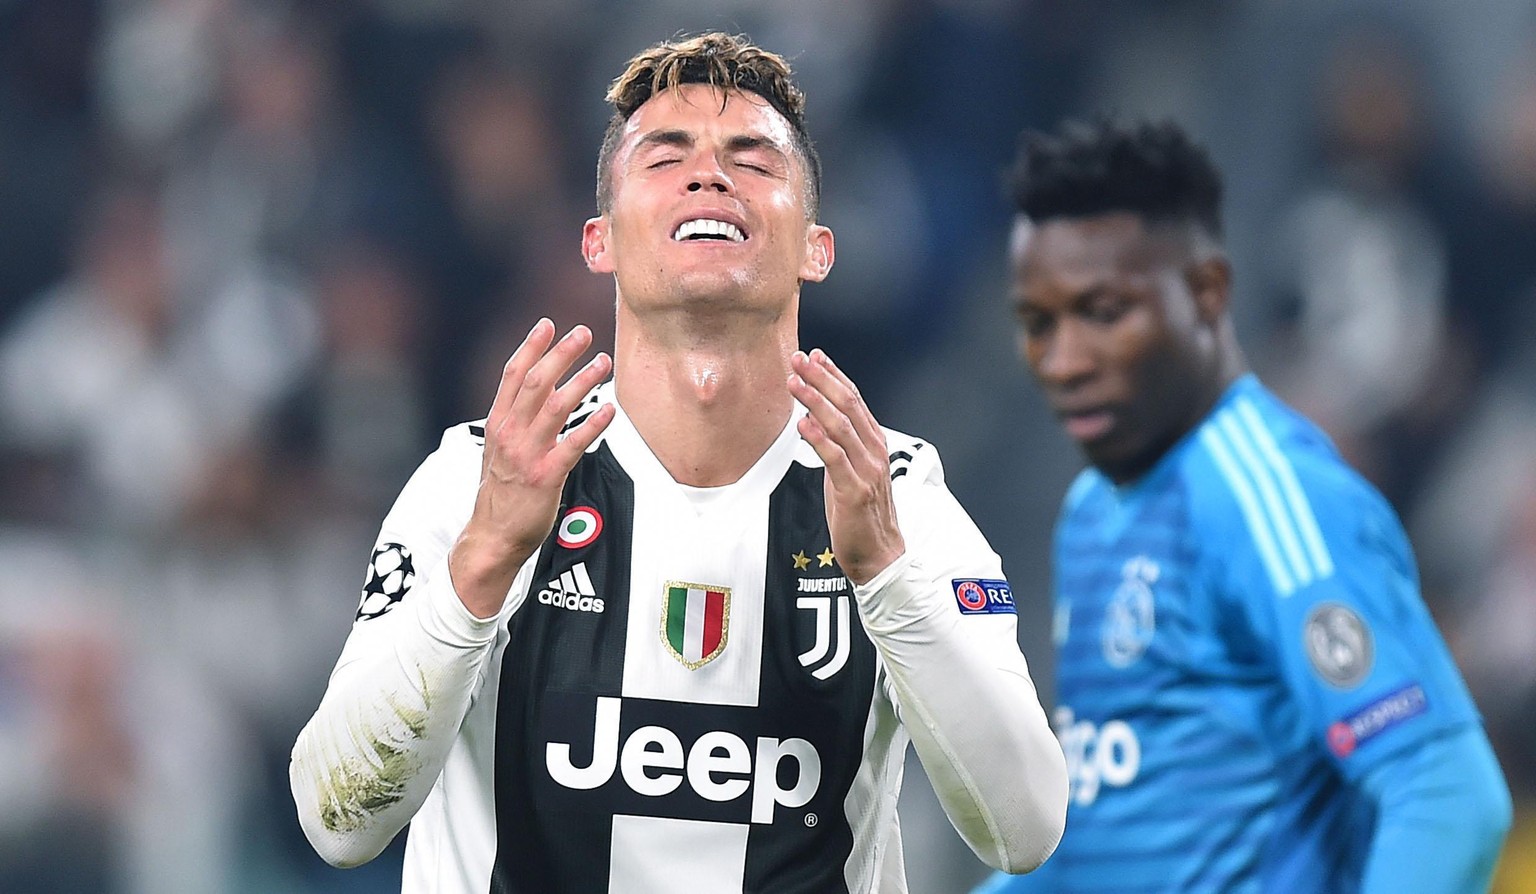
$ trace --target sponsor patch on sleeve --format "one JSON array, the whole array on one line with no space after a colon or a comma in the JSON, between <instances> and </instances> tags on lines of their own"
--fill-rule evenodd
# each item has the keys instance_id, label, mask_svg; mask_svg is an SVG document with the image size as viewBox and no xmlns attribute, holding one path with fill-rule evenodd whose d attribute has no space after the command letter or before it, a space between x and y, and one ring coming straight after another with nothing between
<instances>
[{"instance_id":1,"label":"sponsor patch on sleeve","mask_svg":"<svg viewBox=\"0 0 1536 894\"><path fill-rule=\"evenodd\" d=\"M1421 685L1412 683L1382 697L1329 726L1326 734L1329 747L1339 758L1346 758L1371 739L1425 712L1428 708L1427 697Z\"/></svg>"},{"instance_id":2,"label":"sponsor patch on sleeve","mask_svg":"<svg viewBox=\"0 0 1536 894\"><path fill-rule=\"evenodd\" d=\"M1016 606L1008 582L1000 579L953 579L952 586L961 614L990 614L1003 613L1016 614Z\"/></svg>"}]
</instances>

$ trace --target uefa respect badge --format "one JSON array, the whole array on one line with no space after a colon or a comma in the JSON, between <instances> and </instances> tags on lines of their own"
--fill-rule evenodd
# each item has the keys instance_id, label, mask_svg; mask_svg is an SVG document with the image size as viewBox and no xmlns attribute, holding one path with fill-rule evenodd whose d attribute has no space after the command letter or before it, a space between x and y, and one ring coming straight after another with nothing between
<instances>
[{"instance_id":1,"label":"uefa respect badge","mask_svg":"<svg viewBox=\"0 0 1536 894\"><path fill-rule=\"evenodd\" d=\"M952 586L961 614L1016 614L1016 607L1008 581L999 579L952 579Z\"/></svg>"}]
</instances>

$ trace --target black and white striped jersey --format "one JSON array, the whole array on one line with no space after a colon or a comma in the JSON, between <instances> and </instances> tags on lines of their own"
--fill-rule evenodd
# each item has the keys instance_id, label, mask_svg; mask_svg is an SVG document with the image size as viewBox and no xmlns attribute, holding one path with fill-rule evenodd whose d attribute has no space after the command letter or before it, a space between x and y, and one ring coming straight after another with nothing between
<instances>
[{"instance_id":1,"label":"black and white striped jersey","mask_svg":"<svg viewBox=\"0 0 1536 894\"><path fill-rule=\"evenodd\" d=\"M447 577L446 551L469 518L479 478L484 429L456 426L413 477L383 524L354 626L323 701L295 748L291 777L301 820L322 857L344 866L372 858L410 821L403 890L519 894L611 892L904 892L896 808L905 748L913 740L956 828L986 862L1017 871L1037 865L1054 846L1065 806L1065 769L1015 641L1015 616L997 557L945 487L933 447L889 431L894 493L908 553L874 580L855 588L841 572L827 532L821 461L791 423L739 482L720 488L683 487L669 476L621 411L568 477L556 526L520 572L501 615L481 622L463 609ZM615 398L609 383L595 390L572 420Z\"/></svg>"}]
</instances>

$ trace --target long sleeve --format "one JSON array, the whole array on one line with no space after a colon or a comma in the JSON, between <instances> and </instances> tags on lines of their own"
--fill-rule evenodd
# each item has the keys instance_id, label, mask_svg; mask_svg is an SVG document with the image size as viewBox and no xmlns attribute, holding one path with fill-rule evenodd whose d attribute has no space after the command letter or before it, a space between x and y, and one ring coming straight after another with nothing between
<instances>
[{"instance_id":1,"label":"long sleeve","mask_svg":"<svg viewBox=\"0 0 1536 894\"><path fill-rule=\"evenodd\" d=\"M336 866L355 866L374 858L413 817L439 778L482 681L501 624L520 600L511 599L500 615L483 621L470 614L454 592L447 568L447 551L468 518L478 477L480 448L462 425L446 433L442 444L412 476L383 522L358 614L316 713L299 734L291 756L290 783L302 829L320 856ZM526 564L511 593L525 593L529 568Z\"/></svg>"},{"instance_id":2,"label":"long sleeve","mask_svg":"<svg viewBox=\"0 0 1536 894\"><path fill-rule=\"evenodd\" d=\"M301 731L292 753L290 781L302 828L319 855L334 866L355 866L374 858L412 818L437 780L471 702L496 634L497 617L482 621L470 615L453 591L444 559L401 607L353 632L316 713Z\"/></svg>"},{"instance_id":3,"label":"long sleeve","mask_svg":"<svg viewBox=\"0 0 1536 894\"><path fill-rule=\"evenodd\" d=\"M1016 616L1006 598L995 605L1004 611L962 612L955 589L969 579L992 583L994 592L1006 592L999 559L943 484L936 457L931 458L928 472L898 492L898 509L907 543L907 554L855 591L864 624L883 662L891 697L950 821L972 850L988 865L1012 873L1028 872L1043 863L1058 843L1064 828L1068 789L1064 754L1051 730L1016 639Z\"/></svg>"},{"instance_id":4,"label":"long sleeve","mask_svg":"<svg viewBox=\"0 0 1536 894\"><path fill-rule=\"evenodd\" d=\"M1377 805L1377 818L1361 890L1362 894L1438 894L1487 892L1511 818L1511 798L1491 748L1480 726L1470 725L1416 748L1404 750L1371 770L1359 784Z\"/></svg>"}]
</instances>

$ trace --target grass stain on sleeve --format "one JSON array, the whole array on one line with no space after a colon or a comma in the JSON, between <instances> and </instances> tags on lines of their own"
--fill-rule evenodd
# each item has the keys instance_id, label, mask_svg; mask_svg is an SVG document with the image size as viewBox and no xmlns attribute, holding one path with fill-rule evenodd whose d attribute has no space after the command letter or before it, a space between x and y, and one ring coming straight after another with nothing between
<instances>
[{"instance_id":1,"label":"grass stain on sleeve","mask_svg":"<svg viewBox=\"0 0 1536 894\"><path fill-rule=\"evenodd\" d=\"M403 704L393 695L386 696L385 703L390 714L400 724L385 723L385 731L366 725L354 729L354 738L370 753L368 757L352 756L344 758L328 769L319 786L321 822L326 829L335 832L351 832L363 829L374 816L398 803L404 798L408 784L421 770L421 761L414 746L426 736L431 700L424 675L419 678L418 694L423 702L420 708ZM404 736L389 734L398 732L402 725Z\"/></svg>"}]
</instances>

